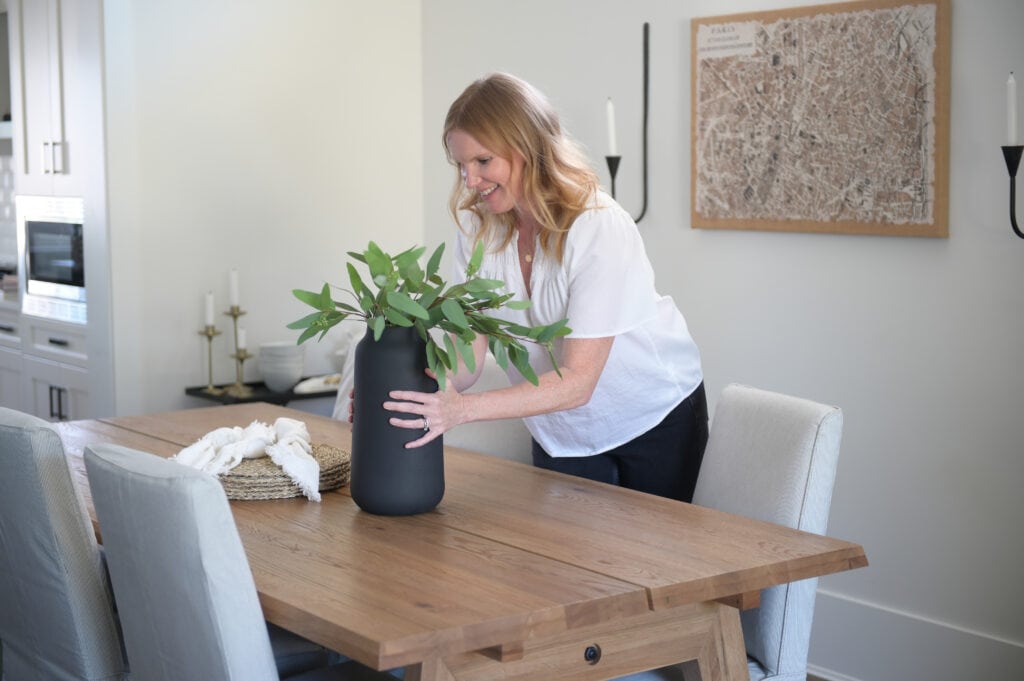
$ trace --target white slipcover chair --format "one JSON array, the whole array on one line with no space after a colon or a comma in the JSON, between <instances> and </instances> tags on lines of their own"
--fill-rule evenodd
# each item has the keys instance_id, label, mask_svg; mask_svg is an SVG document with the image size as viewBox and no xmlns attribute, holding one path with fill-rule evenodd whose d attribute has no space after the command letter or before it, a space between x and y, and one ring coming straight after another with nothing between
<instances>
[{"instance_id":1,"label":"white slipcover chair","mask_svg":"<svg viewBox=\"0 0 1024 681\"><path fill-rule=\"evenodd\" d=\"M0 407L0 647L0 667L4 681L51 681L112 680L129 678L103 558L83 502L69 469L61 440L51 424L34 416Z\"/></svg>"},{"instance_id":2,"label":"white slipcover chair","mask_svg":"<svg viewBox=\"0 0 1024 681\"><path fill-rule=\"evenodd\" d=\"M214 477L164 458L115 445L96 445L85 448L85 462L123 628L126 649L135 677L149 681L180 681L184 679L215 679L219 681L277 681L282 678L305 681L372 681L395 678L351 662L280 678L250 568L223 489Z\"/></svg>"},{"instance_id":3,"label":"white slipcover chair","mask_svg":"<svg viewBox=\"0 0 1024 681\"><path fill-rule=\"evenodd\" d=\"M715 411L693 501L700 505L819 534L826 532L843 426L843 414L839 408L804 399L732 383L723 390ZM762 590L760 607L741 612L751 681L805 681L808 652L817 582L814 578ZM694 665L676 665L626 677L619 681L666 681L689 678Z\"/></svg>"}]
</instances>

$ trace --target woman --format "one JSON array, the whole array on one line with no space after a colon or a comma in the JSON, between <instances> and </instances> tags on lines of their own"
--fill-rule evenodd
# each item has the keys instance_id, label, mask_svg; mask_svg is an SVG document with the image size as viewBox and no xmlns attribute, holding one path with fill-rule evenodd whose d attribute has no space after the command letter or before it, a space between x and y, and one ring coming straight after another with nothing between
<instances>
[{"instance_id":1,"label":"woman","mask_svg":"<svg viewBox=\"0 0 1024 681\"><path fill-rule=\"evenodd\" d=\"M556 343L560 377L543 348L528 345L540 385L527 383L510 364L511 387L462 395L477 378L487 347L485 336L475 339L476 374L463 367L435 394L393 390L387 409L421 419L391 418L392 425L426 431L407 446L417 447L461 424L473 421L523 417L533 437L533 461L538 466L686 501L691 500L707 436L707 415L699 353L673 300L656 293L653 272L634 221L619 205L599 188L598 178L577 146L562 132L557 115L542 94L526 82L506 74L495 74L472 83L450 106L441 141L458 175L449 206L460 228L456 237L455 270L461 278L476 241L483 240L486 248L479 276L504 281L517 298L533 302L529 310L501 310L501 317L528 325L547 324L567 317L573 332Z\"/></svg>"}]
</instances>

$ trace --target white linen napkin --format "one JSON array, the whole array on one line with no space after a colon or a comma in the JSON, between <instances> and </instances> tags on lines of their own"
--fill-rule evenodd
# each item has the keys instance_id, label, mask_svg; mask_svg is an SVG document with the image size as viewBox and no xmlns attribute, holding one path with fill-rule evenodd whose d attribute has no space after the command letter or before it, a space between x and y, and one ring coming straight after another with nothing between
<instances>
[{"instance_id":1,"label":"white linen napkin","mask_svg":"<svg viewBox=\"0 0 1024 681\"><path fill-rule=\"evenodd\" d=\"M303 492L307 498L320 502L319 483L319 464L313 456L308 430L304 422L286 417L280 417L275 421L274 428L277 441L266 448L267 454Z\"/></svg>"},{"instance_id":2,"label":"white linen napkin","mask_svg":"<svg viewBox=\"0 0 1024 681\"><path fill-rule=\"evenodd\" d=\"M222 427L208 433L203 436L196 442L182 450L172 458L181 464L202 470L214 459L218 450L226 444L239 441L244 430L240 427Z\"/></svg>"},{"instance_id":3,"label":"white linen napkin","mask_svg":"<svg viewBox=\"0 0 1024 681\"><path fill-rule=\"evenodd\" d=\"M308 499L319 502L321 498L319 491L320 473L319 464L312 454L309 432L304 422L295 419L279 417L273 427L260 421L254 421L244 429L240 427L222 427L204 435L196 442L183 449L171 459L184 465L201 470L215 476L227 473L243 460L268 456L299 488Z\"/></svg>"},{"instance_id":4,"label":"white linen napkin","mask_svg":"<svg viewBox=\"0 0 1024 681\"><path fill-rule=\"evenodd\" d=\"M221 475L233 469L243 459L259 458L266 455L266 447L273 443L276 436L274 430L264 423L255 421L241 431L239 438L234 441L228 441L219 448L212 460L203 467L204 471L214 475Z\"/></svg>"}]
</instances>

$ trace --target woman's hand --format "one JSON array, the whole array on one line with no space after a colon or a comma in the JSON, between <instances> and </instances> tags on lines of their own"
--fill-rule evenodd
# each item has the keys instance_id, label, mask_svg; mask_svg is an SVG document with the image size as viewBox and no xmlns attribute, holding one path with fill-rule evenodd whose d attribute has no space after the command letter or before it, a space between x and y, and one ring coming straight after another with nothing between
<instances>
[{"instance_id":1,"label":"woman's hand","mask_svg":"<svg viewBox=\"0 0 1024 681\"><path fill-rule=\"evenodd\" d=\"M452 380L447 380L445 389L430 393L396 390L389 393L390 400L383 403L383 407L387 410L421 417L411 419L407 418L391 417L389 421L392 426L408 429L425 430L424 434L419 438L406 444L405 448L416 448L434 440L445 432L460 424L461 404L462 397L455 387ZM427 368L426 373L432 378L436 379L436 374Z\"/></svg>"}]
</instances>

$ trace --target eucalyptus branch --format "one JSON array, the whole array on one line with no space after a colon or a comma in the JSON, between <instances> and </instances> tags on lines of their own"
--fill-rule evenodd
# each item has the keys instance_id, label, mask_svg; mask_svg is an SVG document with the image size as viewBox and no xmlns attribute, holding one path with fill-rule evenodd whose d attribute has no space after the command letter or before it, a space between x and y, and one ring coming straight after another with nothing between
<instances>
[{"instance_id":1,"label":"eucalyptus branch","mask_svg":"<svg viewBox=\"0 0 1024 681\"><path fill-rule=\"evenodd\" d=\"M429 259L425 271L418 263L426 248L415 247L391 257L371 241L366 251L347 253L352 259L366 266L373 289L365 283L352 262L346 264L352 289L337 288L351 295L356 305L333 300L330 284L325 283L319 292L294 289L295 297L313 308L314 312L289 324L288 328L302 331L296 343L300 344L316 336L319 341L337 324L352 317L364 319L378 341L386 326L414 327L425 342L427 366L436 374L440 387L444 389L446 373L456 370L460 356L470 371L476 371L471 342L479 335L487 336L490 352L504 370L510 361L524 377L536 386L540 382L529 362L529 353L522 343L529 342L544 346L556 371L561 375L554 354L554 341L572 332L565 319L550 325L527 326L490 316L485 312L502 308L527 309L531 302L512 300L512 295L496 293L506 286L504 282L476 276L483 257L483 243L478 242L466 269L466 281L451 287L437 274L445 244L438 246ZM435 327L445 332L440 345L428 332Z\"/></svg>"}]
</instances>

